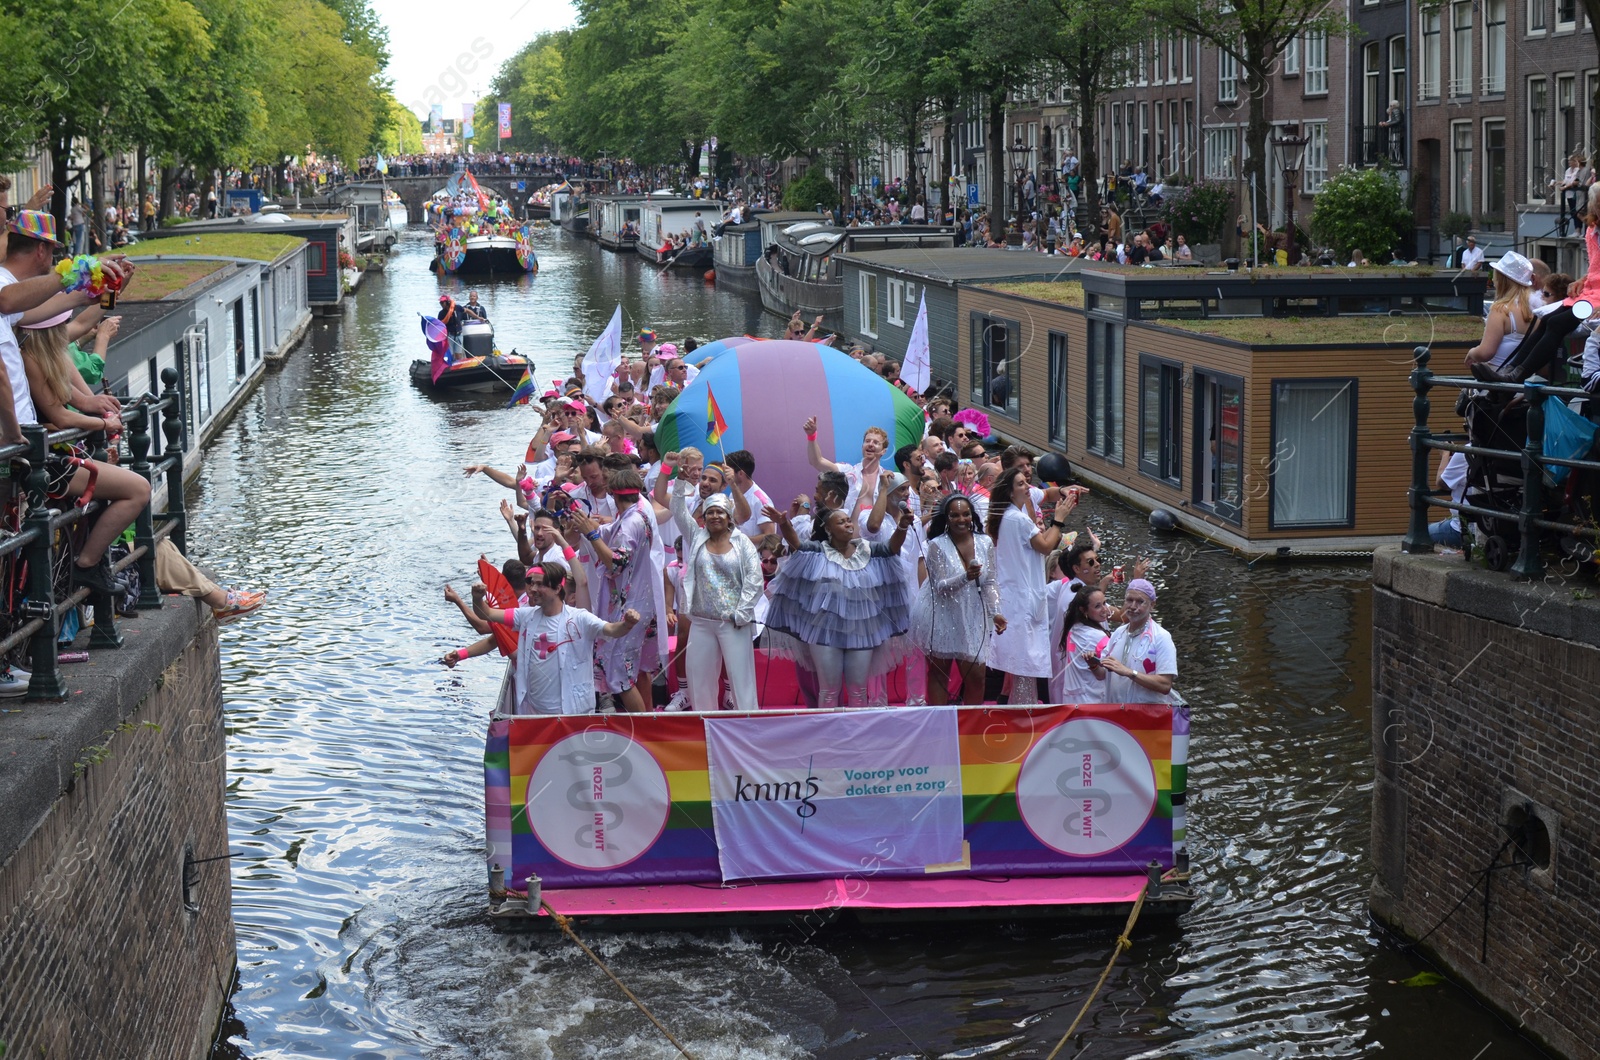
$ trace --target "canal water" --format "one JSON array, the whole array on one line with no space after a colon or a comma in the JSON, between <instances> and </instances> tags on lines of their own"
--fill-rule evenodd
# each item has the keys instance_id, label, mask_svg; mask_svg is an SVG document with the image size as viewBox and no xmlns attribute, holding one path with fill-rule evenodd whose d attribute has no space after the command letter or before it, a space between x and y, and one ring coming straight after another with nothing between
<instances>
[{"instance_id":1,"label":"canal water","mask_svg":"<svg viewBox=\"0 0 1600 1060\"><path fill-rule=\"evenodd\" d=\"M441 283L428 272L429 242L411 232L383 275L370 276L339 326L315 325L309 341L261 387L211 449L191 501L191 548L231 584L271 590L263 611L222 631L239 986L215 1058L664 1058L676 1054L584 956L562 938L499 935L486 923L481 806L483 732L500 667L484 659L447 672L434 660L472 637L441 589L467 590L478 554L502 557L511 545L496 507L504 492L460 471L469 462L515 466L534 418L490 399L435 400L410 386L406 368L423 350L417 314L436 306ZM1091 497L1083 508L1114 563L1143 552L1158 557L1159 615L1178 645L1182 688L1194 707L1189 823L1199 902L1175 927L1144 926L1063 1057L1304 1057L1525 1058L1538 1054L1451 985L1399 985L1424 967L1382 940L1367 918L1370 763L1370 600L1366 566L1255 566L1179 537L1152 539L1138 513ZM965 928L949 921L929 927L826 935L791 948L792 935L728 930L595 936L595 948L699 1058L1044 1057L1067 1027L1105 962L1118 926ZM479 286L503 347L534 356L544 379L565 374L620 301L628 334L650 324L665 338L775 332L781 325L740 296L553 231L540 235L538 277Z\"/></svg>"}]
</instances>

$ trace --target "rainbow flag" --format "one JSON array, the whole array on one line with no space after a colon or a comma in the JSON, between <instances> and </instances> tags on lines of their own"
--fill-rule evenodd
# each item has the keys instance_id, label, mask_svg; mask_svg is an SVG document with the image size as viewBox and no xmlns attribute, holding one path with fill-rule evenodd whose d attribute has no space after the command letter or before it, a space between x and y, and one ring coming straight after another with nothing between
<instances>
[{"instance_id":1,"label":"rainbow flag","mask_svg":"<svg viewBox=\"0 0 1600 1060\"><path fill-rule=\"evenodd\" d=\"M708 442L714 445L720 445L721 438L729 428L711 389L708 383L707 390L707 416L706 437Z\"/></svg>"},{"instance_id":2,"label":"rainbow flag","mask_svg":"<svg viewBox=\"0 0 1600 1060\"><path fill-rule=\"evenodd\" d=\"M1123 875L1141 873L1152 859L1169 868L1186 840L1185 799L1189 717L1186 707L1127 704L1018 708L962 707L957 714L965 859L933 870L959 876ZM503 867L514 886L535 872L547 887L722 882L705 736L705 715L647 715L526 716L491 720L484 755L488 862ZM884 876L924 876L926 871L884 870ZM816 714L819 737L829 735L827 717Z\"/></svg>"},{"instance_id":3,"label":"rainbow flag","mask_svg":"<svg viewBox=\"0 0 1600 1060\"><path fill-rule=\"evenodd\" d=\"M527 404L533 395L535 387L530 368L524 370L506 407L511 408L521 404Z\"/></svg>"}]
</instances>

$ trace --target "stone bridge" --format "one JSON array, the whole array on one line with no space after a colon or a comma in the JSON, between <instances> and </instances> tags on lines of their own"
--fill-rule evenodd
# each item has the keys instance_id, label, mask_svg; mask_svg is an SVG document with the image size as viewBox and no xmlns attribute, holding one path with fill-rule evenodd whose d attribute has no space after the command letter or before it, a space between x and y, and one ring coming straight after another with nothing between
<instances>
[{"instance_id":1,"label":"stone bridge","mask_svg":"<svg viewBox=\"0 0 1600 1060\"><path fill-rule=\"evenodd\" d=\"M474 176L481 188L487 193L499 195L520 208L530 194L539 187L559 182L562 178L560 174L485 175L474 172ZM424 204L450 180L449 173L420 176L389 176L386 181L388 187L396 192L406 204L410 221L417 224L422 221Z\"/></svg>"}]
</instances>

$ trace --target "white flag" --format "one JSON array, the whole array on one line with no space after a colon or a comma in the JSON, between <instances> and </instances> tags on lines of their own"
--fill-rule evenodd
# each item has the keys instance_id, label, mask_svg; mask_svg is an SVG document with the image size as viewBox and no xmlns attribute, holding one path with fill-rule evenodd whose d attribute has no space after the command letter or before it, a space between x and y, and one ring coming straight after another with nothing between
<instances>
[{"instance_id":1,"label":"white flag","mask_svg":"<svg viewBox=\"0 0 1600 1060\"><path fill-rule=\"evenodd\" d=\"M919 393L926 392L930 384L930 358L925 289L922 293L916 318L901 367L901 379L913 390Z\"/></svg>"},{"instance_id":2,"label":"white flag","mask_svg":"<svg viewBox=\"0 0 1600 1060\"><path fill-rule=\"evenodd\" d=\"M596 407L600 406L611 391L613 376L622 362L621 337L622 318L620 304L616 308L610 322L585 355L581 365L585 381L584 392L592 401Z\"/></svg>"}]
</instances>

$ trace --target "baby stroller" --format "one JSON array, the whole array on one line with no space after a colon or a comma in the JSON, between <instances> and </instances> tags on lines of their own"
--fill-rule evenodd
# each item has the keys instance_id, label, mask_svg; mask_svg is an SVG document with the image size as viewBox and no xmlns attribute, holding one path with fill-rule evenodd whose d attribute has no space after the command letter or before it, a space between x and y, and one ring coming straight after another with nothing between
<instances>
[{"instance_id":1,"label":"baby stroller","mask_svg":"<svg viewBox=\"0 0 1600 1060\"><path fill-rule=\"evenodd\" d=\"M1494 571L1504 570L1518 553L1519 532L1518 519L1521 510L1523 478L1519 454L1509 457L1467 454L1467 480L1465 502L1500 514L1490 515L1460 512L1463 540L1469 555L1474 538L1481 539L1486 563ZM1458 409L1464 416L1468 445L1518 454L1526 442L1527 405L1516 395L1490 391L1464 390Z\"/></svg>"}]
</instances>

